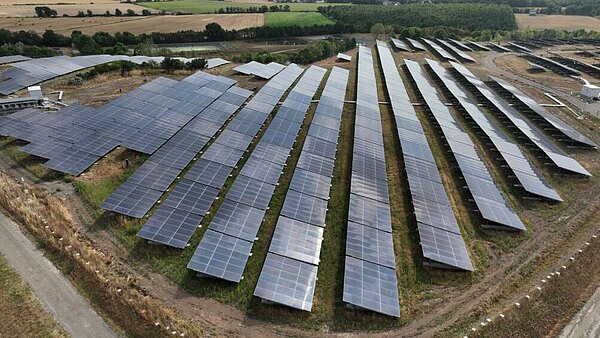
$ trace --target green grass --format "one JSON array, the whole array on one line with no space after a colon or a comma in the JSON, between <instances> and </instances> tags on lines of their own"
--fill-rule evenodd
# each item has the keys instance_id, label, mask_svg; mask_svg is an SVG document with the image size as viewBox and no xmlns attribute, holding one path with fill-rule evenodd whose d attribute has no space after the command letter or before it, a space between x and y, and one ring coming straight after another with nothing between
<instances>
[{"instance_id":1,"label":"green grass","mask_svg":"<svg viewBox=\"0 0 600 338\"><path fill-rule=\"evenodd\" d=\"M67 335L50 314L46 312L39 301L33 294L30 288L12 268L8 264L4 257L0 253L0 318L2 318L2 325L0 325L0 337L66 337Z\"/></svg>"},{"instance_id":2,"label":"green grass","mask_svg":"<svg viewBox=\"0 0 600 338\"><path fill-rule=\"evenodd\" d=\"M51 179L63 176L59 173L43 166L45 160L28 154L20 150L20 147L27 144L9 137L4 138L0 138L0 150L10 157L12 159L20 166L26 169L37 178Z\"/></svg>"},{"instance_id":3,"label":"green grass","mask_svg":"<svg viewBox=\"0 0 600 338\"><path fill-rule=\"evenodd\" d=\"M246 8L262 6L264 4L236 2L203 0L182 0L178 1L158 2L140 2L139 5L158 10L164 10L168 12L177 12L189 14L199 14L214 13L221 8L234 7ZM311 3L290 3L281 5L289 5L292 12L317 12L317 8L322 6L325 4ZM275 5L274 3L265 3L265 5L270 6Z\"/></svg>"},{"instance_id":4,"label":"green grass","mask_svg":"<svg viewBox=\"0 0 600 338\"><path fill-rule=\"evenodd\" d=\"M319 13L311 12L275 12L271 13L265 13L265 26L275 27L292 26L304 26L323 25L327 25L334 24L334 22L326 17Z\"/></svg>"}]
</instances>

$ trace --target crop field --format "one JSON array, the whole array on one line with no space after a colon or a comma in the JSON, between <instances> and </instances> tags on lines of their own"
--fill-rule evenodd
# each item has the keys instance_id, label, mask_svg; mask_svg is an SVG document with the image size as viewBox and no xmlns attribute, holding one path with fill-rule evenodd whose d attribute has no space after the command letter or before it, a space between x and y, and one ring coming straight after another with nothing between
<instances>
[{"instance_id":1,"label":"crop field","mask_svg":"<svg viewBox=\"0 0 600 338\"><path fill-rule=\"evenodd\" d=\"M148 33L153 31L166 32L174 32L182 30L191 30L202 31L207 24L215 22L225 29L240 29L264 25L264 14L223 14L221 15L194 15L176 16L116 17L56 18L0 18L0 27L10 30L32 30L42 33L46 30L50 29L69 36L73 30L79 30L88 35L100 31L111 33L128 31L135 34Z\"/></svg>"},{"instance_id":2,"label":"crop field","mask_svg":"<svg viewBox=\"0 0 600 338\"><path fill-rule=\"evenodd\" d=\"M273 27L292 26L304 26L323 25L334 24L334 22L319 13L309 12L273 12L271 13L265 13L264 25Z\"/></svg>"},{"instance_id":3,"label":"crop field","mask_svg":"<svg viewBox=\"0 0 600 338\"><path fill-rule=\"evenodd\" d=\"M289 5L291 11L298 12L316 12L318 7L324 6L323 4L313 3L289 3L285 4L265 3L267 4L241 1L232 1L196 0L176 0L178 1L158 2L148 2L140 3L140 5L150 8L160 10L164 10L168 12L179 12L189 14L194 14L213 13L220 9L224 9L228 7L235 7L246 8L264 5L270 6L273 5Z\"/></svg>"},{"instance_id":4,"label":"crop field","mask_svg":"<svg viewBox=\"0 0 600 338\"><path fill-rule=\"evenodd\" d=\"M8 264L4 257L0 255L0 305L2 324L0 327L0 337L68 337L64 331L53 318L43 307L39 300L34 296L30 288Z\"/></svg>"},{"instance_id":5,"label":"crop field","mask_svg":"<svg viewBox=\"0 0 600 338\"><path fill-rule=\"evenodd\" d=\"M0 17L35 17L35 7L42 5L47 6L57 11L59 17L65 14L71 16L77 15L79 11L87 12L87 10L91 10L95 14L103 14L108 10L112 15L117 8L124 13L130 9L139 14L146 8L134 4L130 4L114 2L108 3L96 3L98 2L75 4L65 3L55 4L44 2L43 4L37 5L19 5L0 3ZM156 12L154 9L150 11Z\"/></svg>"},{"instance_id":6,"label":"crop field","mask_svg":"<svg viewBox=\"0 0 600 338\"><path fill-rule=\"evenodd\" d=\"M576 30L580 29L591 30L600 30L600 20L594 17L588 16L551 15L544 15L530 16L527 14L515 14L520 30L529 27L536 29L553 29Z\"/></svg>"}]
</instances>

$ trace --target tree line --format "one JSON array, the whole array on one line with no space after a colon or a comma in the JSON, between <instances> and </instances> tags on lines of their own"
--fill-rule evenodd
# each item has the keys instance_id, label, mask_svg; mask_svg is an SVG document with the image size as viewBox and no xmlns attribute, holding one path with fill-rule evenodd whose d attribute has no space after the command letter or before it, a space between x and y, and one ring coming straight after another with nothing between
<instances>
[{"instance_id":1,"label":"tree line","mask_svg":"<svg viewBox=\"0 0 600 338\"><path fill-rule=\"evenodd\" d=\"M472 31L488 29L493 30L517 30L517 23L511 8L506 5L474 4L408 4L399 6L373 6L365 5L320 7L321 13L337 22L353 22L357 31L366 32L376 23L381 23L392 26L395 30L404 27L449 27Z\"/></svg>"},{"instance_id":2,"label":"tree line","mask_svg":"<svg viewBox=\"0 0 600 338\"><path fill-rule=\"evenodd\" d=\"M273 5L269 6L263 5L261 6L239 7L232 6L230 7L220 8L214 11L216 15L217 14L222 14L243 13L255 13L278 12L290 12L291 10L289 5Z\"/></svg>"}]
</instances>

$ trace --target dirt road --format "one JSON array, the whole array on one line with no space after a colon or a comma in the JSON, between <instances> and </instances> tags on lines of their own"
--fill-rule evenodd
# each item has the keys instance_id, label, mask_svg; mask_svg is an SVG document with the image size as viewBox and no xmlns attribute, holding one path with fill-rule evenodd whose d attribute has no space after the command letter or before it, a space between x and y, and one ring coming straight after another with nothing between
<instances>
[{"instance_id":1,"label":"dirt road","mask_svg":"<svg viewBox=\"0 0 600 338\"><path fill-rule=\"evenodd\" d=\"M0 251L5 256L9 263L22 277L26 281L45 307L72 337L117 337L113 331L94 310L89 303L52 264L20 231L17 225L11 220L0 213Z\"/></svg>"},{"instance_id":2,"label":"dirt road","mask_svg":"<svg viewBox=\"0 0 600 338\"><path fill-rule=\"evenodd\" d=\"M559 338L589 338L600 337L600 321L597 319L600 318L600 287L585 305L581 311L577 313L570 323L565 327Z\"/></svg>"}]
</instances>

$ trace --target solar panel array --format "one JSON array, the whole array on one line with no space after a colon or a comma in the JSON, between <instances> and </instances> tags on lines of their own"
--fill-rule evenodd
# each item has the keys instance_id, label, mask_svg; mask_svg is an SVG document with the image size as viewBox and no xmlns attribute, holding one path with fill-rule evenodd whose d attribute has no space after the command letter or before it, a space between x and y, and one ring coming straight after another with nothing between
<instances>
[{"instance_id":1,"label":"solar panel array","mask_svg":"<svg viewBox=\"0 0 600 338\"><path fill-rule=\"evenodd\" d=\"M426 51L427 49L422 43L414 39L408 38L405 39L411 44L414 49L422 51Z\"/></svg>"},{"instance_id":2,"label":"solar panel array","mask_svg":"<svg viewBox=\"0 0 600 338\"><path fill-rule=\"evenodd\" d=\"M495 43L491 43L491 41L489 45L494 49L499 52L506 53L510 53L513 51L501 45Z\"/></svg>"},{"instance_id":3,"label":"solar panel array","mask_svg":"<svg viewBox=\"0 0 600 338\"><path fill-rule=\"evenodd\" d=\"M511 41L509 41L508 44L511 47L516 51L519 52L524 52L531 53L531 50L528 48L524 46Z\"/></svg>"},{"instance_id":4,"label":"solar panel array","mask_svg":"<svg viewBox=\"0 0 600 338\"><path fill-rule=\"evenodd\" d=\"M549 126L555 131L559 132L560 136L559 140L569 141L583 146L597 148L597 144L551 113L517 88L511 84L493 76L489 77L498 85L506 91L519 102L522 107L535 114L536 118L541 119L544 123L544 127Z\"/></svg>"},{"instance_id":5,"label":"solar panel array","mask_svg":"<svg viewBox=\"0 0 600 338\"><path fill-rule=\"evenodd\" d=\"M495 107L497 111L509 120L517 129L543 152L557 167L567 172L573 173L586 176L592 176L585 168L556 145L542 132L523 116L495 93L486 85L462 65L456 63L452 63L453 67L465 79L490 103Z\"/></svg>"},{"instance_id":6,"label":"solar panel array","mask_svg":"<svg viewBox=\"0 0 600 338\"><path fill-rule=\"evenodd\" d=\"M428 45L434 52L439 57L444 60L451 61L457 61L457 59L444 49L436 43L428 39L422 38L422 41Z\"/></svg>"},{"instance_id":7,"label":"solar panel array","mask_svg":"<svg viewBox=\"0 0 600 338\"><path fill-rule=\"evenodd\" d=\"M473 41L470 41L466 43L470 46L471 46L472 49L479 51L492 51L488 47Z\"/></svg>"},{"instance_id":8,"label":"solar panel array","mask_svg":"<svg viewBox=\"0 0 600 338\"><path fill-rule=\"evenodd\" d=\"M9 63L13 63L30 60L32 58L20 55L11 55L9 56L1 56L0 59L0 65L8 64Z\"/></svg>"},{"instance_id":9,"label":"solar panel array","mask_svg":"<svg viewBox=\"0 0 600 338\"><path fill-rule=\"evenodd\" d=\"M199 112L184 126L150 156L148 160L129 177L126 182L114 191L100 206L104 209L138 218L142 217L147 213L196 155L208 142L219 129L249 96L252 92L239 88L233 87L228 89L213 102ZM183 180L175 189L163 206L173 206L171 196L184 194L197 192L201 187L188 185L187 189L182 188L187 181ZM139 187L145 188L147 192L152 194L152 198L145 199L143 204L138 203L134 204L136 196L129 192L131 187ZM198 214L203 214L197 207L192 210L177 206L177 209ZM207 84L202 88L206 88L212 84ZM227 80L228 84L233 82Z\"/></svg>"},{"instance_id":10,"label":"solar panel array","mask_svg":"<svg viewBox=\"0 0 600 338\"><path fill-rule=\"evenodd\" d=\"M600 78L600 67L596 65L587 63L562 55L558 55L552 54L551 59L569 67L590 75L597 78Z\"/></svg>"},{"instance_id":11,"label":"solar panel array","mask_svg":"<svg viewBox=\"0 0 600 338\"><path fill-rule=\"evenodd\" d=\"M456 47L451 43L447 41L441 39L437 39L437 41L443 45L445 47L452 53L457 56L462 60L468 62L476 62L476 60L460 49Z\"/></svg>"},{"instance_id":12,"label":"solar panel array","mask_svg":"<svg viewBox=\"0 0 600 338\"><path fill-rule=\"evenodd\" d=\"M223 238L229 238L245 242L244 251L235 253L237 258L233 260L229 259L233 253L225 247L213 246L203 238L188 264L188 268L201 274L236 282L240 281L254 241L279 179L313 97L325 72L321 67L311 66L290 92L231 186L208 228L207 233L213 232L223 234ZM283 72L278 74L267 89L263 88L253 99L272 103L267 107L271 110L303 70L295 65L296 72L288 75L288 83L281 84L282 79L275 81Z\"/></svg>"},{"instance_id":13,"label":"solar panel array","mask_svg":"<svg viewBox=\"0 0 600 338\"><path fill-rule=\"evenodd\" d=\"M390 98L405 164L407 176L418 228L421 236L421 245L424 257L442 266L458 269L473 271L473 267L456 219L443 184L432 152L419 119L413 107L390 50L384 42L377 40L377 47L383 71L388 94ZM421 172L424 168L427 172L426 176Z\"/></svg>"},{"instance_id":14,"label":"solar panel array","mask_svg":"<svg viewBox=\"0 0 600 338\"><path fill-rule=\"evenodd\" d=\"M66 174L79 175L103 156L119 145L147 154L151 154L176 133L235 82L224 77L219 77L202 72L198 72L180 82L164 78L158 78L98 108L93 108L75 104L52 113L29 110L19 112L0 118L0 135L11 136L31 142L21 150L49 160L43 165Z\"/></svg>"},{"instance_id":15,"label":"solar panel array","mask_svg":"<svg viewBox=\"0 0 600 338\"><path fill-rule=\"evenodd\" d=\"M207 63L206 68L209 69L216 68L226 64L229 64L230 62L230 61L220 58L209 58L211 59L207 59Z\"/></svg>"},{"instance_id":16,"label":"solar panel array","mask_svg":"<svg viewBox=\"0 0 600 338\"><path fill-rule=\"evenodd\" d=\"M509 204L501 191L495 183L489 171L479 156L471 139L452 114L449 109L442 101L434 87L429 81L419 63L409 60L405 60L409 72L437 124L441 129L446 141L449 146L461 172L467 186L484 221L488 224L494 224L505 229L518 230L525 230L524 226L515 212ZM429 175L427 171L422 170L424 175Z\"/></svg>"},{"instance_id":17,"label":"solar panel array","mask_svg":"<svg viewBox=\"0 0 600 338\"><path fill-rule=\"evenodd\" d=\"M329 166L327 173L309 166L298 165L295 170L273 235L268 254L255 289L254 295L263 299L310 312L312 306L328 202L333 171L333 165ZM337 136L340 126L349 71L337 67L333 67L312 120L308 135L303 146L300 157L310 154L321 161L333 164L337 145ZM324 127L330 130L328 134L336 135L335 139L325 138L310 132Z\"/></svg>"},{"instance_id":18,"label":"solar panel array","mask_svg":"<svg viewBox=\"0 0 600 338\"><path fill-rule=\"evenodd\" d=\"M460 41L453 39L449 39L450 42L455 46L463 51L474 51L474 49L468 46Z\"/></svg>"},{"instance_id":19,"label":"solar panel array","mask_svg":"<svg viewBox=\"0 0 600 338\"><path fill-rule=\"evenodd\" d=\"M531 53L524 53L520 55L528 60L540 65L551 70L559 75L566 76L577 76L581 73L575 69L568 66L562 64L554 60Z\"/></svg>"},{"instance_id":20,"label":"solar panel array","mask_svg":"<svg viewBox=\"0 0 600 338\"><path fill-rule=\"evenodd\" d=\"M258 111L247 108L255 105L256 100L261 100L265 93L275 87L280 88L274 95L282 95L302 71L297 65L291 65L262 88L253 98L232 120L207 149L204 150L200 158L190 168L156 211L139 231L138 236L162 244L178 248L182 248L186 246L194 232L211 206L235 167L273 109L274 104L262 106L262 110ZM180 214L186 212L198 222L163 222L163 215L173 209L177 209ZM220 127L245 100L236 100L236 106L221 114L221 118L215 118L217 114L213 113L208 115L221 122L212 128L211 132L216 133ZM239 131L237 126L256 122L256 128ZM203 128L201 124L192 126L193 130ZM225 243L229 243L227 237L218 237ZM232 205L238 213L242 209ZM256 188L254 185L246 188ZM280 98L274 97L275 101Z\"/></svg>"},{"instance_id":21,"label":"solar panel array","mask_svg":"<svg viewBox=\"0 0 600 338\"><path fill-rule=\"evenodd\" d=\"M392 38L391 39L391 40L394 46L399 50L408 52L412 51L405 43L398 39Z\"/></svg>"},{"instance_id":22,"label":"solar panel array","mask_svg":"<svg viewBox=\"0 0 600 338\"><path fill-rule=\"evenodd\" d=\"M531 195L550 199L552 200L561 201L561 197L557 193L537 170L521 150L499 126L485 113L481 109L468 95L463 88L458 85L447 70L437 62L431 60L427 60L428 64L447 89L464 110L465 116L472 120L481 130L489 140L495 149L497 150L525 191Z\"/></svg>"},{"instance_id":23,"label":"solar panel array","mask_svg":"<svg viewBox=\"0 0 600 338\"><path fill-rule=\"evenodd\" d=\"M352 59L352 57L346 54L342 53L338 53L337 56L338 59L342 59L341 60L350 62Z\"/></svg>"},{"instance_id":24,"label":"solar panel array","mask_svg":"<svg viewBox=\"0 0 600 338\"><path fill-rule=\"evenodd\" d=\"M272 78L273 76L277 74L285 68L285 66L275 62L272 62L266 65L255 61L251 61L251 62L235 67L234 71L247 75L253 75L267 80Z\"/></svg>"},{"instance_id":25,"label":"solar panel array","mask_svg":"<svg viewBox=\"0 0 600 338\"><path fill-rule=\"evenodd\" d=\"M394 255L392 236L391 216L382 128L373 58L370 48L359 46L356 111L351 183L351 191L350 195L343 295L343 301L348 304L391 316L400 317L400 310L395 265L391 263L389 257Z\"/></svg>"}]
</instances>

